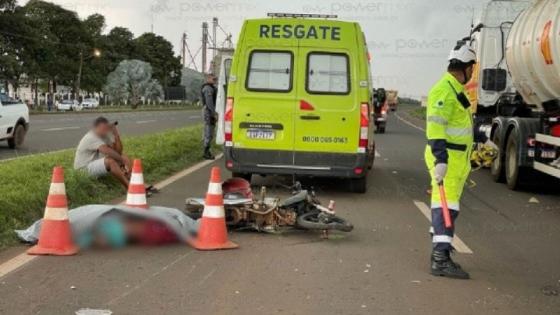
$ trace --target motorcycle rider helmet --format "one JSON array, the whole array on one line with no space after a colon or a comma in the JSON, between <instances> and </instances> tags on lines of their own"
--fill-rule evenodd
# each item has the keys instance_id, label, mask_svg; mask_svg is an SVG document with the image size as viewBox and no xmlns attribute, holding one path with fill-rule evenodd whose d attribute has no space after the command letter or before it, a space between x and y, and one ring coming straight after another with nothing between
<instances>
[{"instance_id":1,"label":"motorcycle rider helmet","mask_svg":"<svg viewBox=\"0 0 560 315\"><path fill-rule=\"evenodd\" d=\"M253 195L251 185L247 180L240 178L231 178L223 183L222 186L223 193L226 198L234 198L253 199Z\"/></svg>"}]
</instances>

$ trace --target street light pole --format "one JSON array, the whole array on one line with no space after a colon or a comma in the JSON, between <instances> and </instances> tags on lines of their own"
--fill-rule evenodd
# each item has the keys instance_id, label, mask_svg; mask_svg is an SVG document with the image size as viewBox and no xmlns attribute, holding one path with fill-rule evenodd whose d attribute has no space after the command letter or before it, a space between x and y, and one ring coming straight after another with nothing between
<instances>
[{"instance_id":1,"label":"street light pole","mask_svg":"<svg viewBox=\"0 0 560 315\"><path fill-rule=\"evenodd\" d=\"M81 82L83 67L84 60L83 49L80 49L79 56L80 57L78 73L76 83L76 99L78 99L79 101L81 90ZM86 59L89 59L94 57L99 58L101 55L101 51L97 49L94 49L93 54L87 57Z\"/></svg>"},{"instance_id":2,"label":"street light pole","mask_svg":"<svg viewBox=\"0 0 560 315\"><path fill-rule=\"evenodd\" d=\"M80 59L78 73L76 84L76 98L79 102L81 86L81 81L83 65L84 58L83 57L83 49L82 51L81 48L79 53Z\"/></svg>"}]
</instances>

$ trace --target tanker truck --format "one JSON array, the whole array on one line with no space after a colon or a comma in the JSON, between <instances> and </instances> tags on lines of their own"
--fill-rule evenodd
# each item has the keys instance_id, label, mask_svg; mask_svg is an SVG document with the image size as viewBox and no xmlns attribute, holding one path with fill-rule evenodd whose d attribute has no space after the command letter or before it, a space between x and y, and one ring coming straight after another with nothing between
<instances>
[{"instance_id":1,"label":"tanker truck","mask_svg":"<svg viewBox=\"0 0 560 315\"><path fill-rule=\"evenodd\" d=\"M473 23L469 37L465 39L477 53L478 59L472 80L466 86L475 115L475 126L489 137L500 149L498 154L491 167L492 178L497 182L506 182L510 189L515 189L549 176L560 178L560 0L537 0L535 1L490 1L483 10L479 23Z\"/></svg>"}]
</instances>

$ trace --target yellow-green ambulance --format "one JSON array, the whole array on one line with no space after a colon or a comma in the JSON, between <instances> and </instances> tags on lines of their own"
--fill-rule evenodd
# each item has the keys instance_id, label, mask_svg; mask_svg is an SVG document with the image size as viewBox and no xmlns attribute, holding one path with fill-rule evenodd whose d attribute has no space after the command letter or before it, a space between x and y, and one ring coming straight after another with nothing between
<instances>
[{"instance_id":1,"label":"yellow-green ambulance","mask_svg":"<svg viewBox=\"0 0 560 315\"><path fill-rule=\"evenodd\" d=\"M279 174L346 178L350 178L350 188L356 192L365 192L367 187L367 175L373 164L375 153L371 115L372 109L372 91L368 49L360 24L329 19L314 15L269 14L268 19L254 19L245 21L241 31L230 72L226 109L224 116L224 129L226 166L236 176L248 178L253 174Z\"/></svg>"}]
</instances>

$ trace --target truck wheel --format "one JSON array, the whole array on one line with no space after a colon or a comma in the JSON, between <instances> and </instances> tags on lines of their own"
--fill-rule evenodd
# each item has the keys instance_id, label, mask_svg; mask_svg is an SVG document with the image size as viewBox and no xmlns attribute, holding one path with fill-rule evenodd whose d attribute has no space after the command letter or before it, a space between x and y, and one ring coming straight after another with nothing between
<instances>
[{"instance_id":1,"label":"truck wheel","mask_svg":"<svg viewBox=\"0 0 560 315\"><path fill-rule=\"evenodd\" d=\"M503 150L498 150L498 156L493 162L491 166L491 174L494 181L498 183L499 182L503 182L504 180L504 166L503 168L504 160L504 155L502 151ZM502 148L503 146L500 145L501 141L499 134L499 130L496 130L492 140L493 142Z\"/></svg>"},{"instance_id":2,"label":"truck wheel","mask_svg":"<svg viewBox=\"0 0 560 315\"><path fill-rule=\"evenodd\" d=\"M232 173L232 177L235 178L241 178L246 180L250 183L251 183L252 175L251 173L234 173L236 172Z\"/></svg>"},{"instance_id":3,"label":"truck wheel","mask_svg":"<svg viewBox=\"0 0 560 315\"><path fill-rule=\"evenodd\" d=\"M519 166L519 153L518 132L515 128L510 135L507 142L505 160L505 177L507 185L511 190L515 190L519 188L521 183L526 183L525 181L529 170Z\"/></svg>"},{"instance_id":4,"label":"truck wheel","mask_svg":"<svg viewBox=\"0 0 560 315\"><path fill-rule=\"evenodd\" d=\"M26 131L23 125L19 124L15 126L15 129L12 138L8 139L8 145L10 149L15 149L20 148L24 141L26 133Z\"/></svg>"},{"instance_id":5,"label":"truck wheel","mask_svg":"<svg viewBox=\"0 0 560 315\"><path fill-rule=\"evenodd\" d=\"M350 182L349 187L351 192L356 193L362 194L366 193L367 189L367 176L363 176L365 177L355 179L351 179Z\"/></svg>"}]
</instances>

